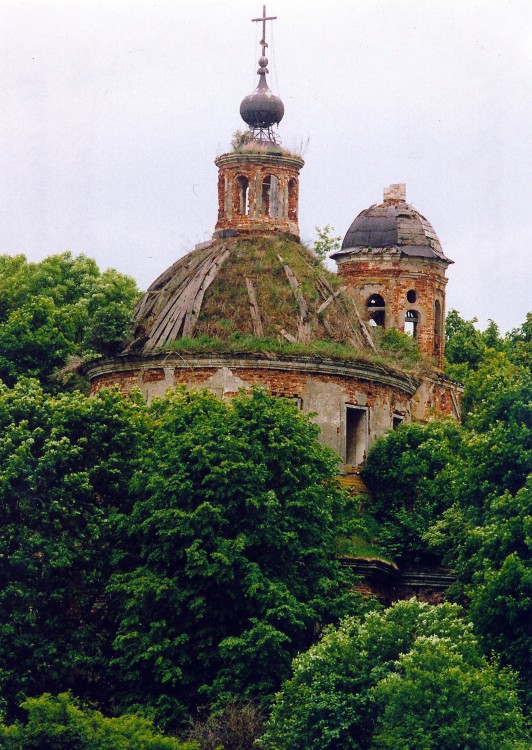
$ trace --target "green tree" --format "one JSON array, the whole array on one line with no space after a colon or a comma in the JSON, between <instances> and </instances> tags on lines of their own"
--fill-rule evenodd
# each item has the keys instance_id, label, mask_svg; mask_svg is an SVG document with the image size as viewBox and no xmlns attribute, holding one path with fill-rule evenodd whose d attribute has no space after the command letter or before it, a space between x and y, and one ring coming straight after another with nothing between
<instances>
[{"instance_id":1,"label":"green tree","mask_svg":"<svg viewBox=\"0 0 532 750\"><path fill-rule=\"evenodd\" d=\"M321 262L325 261L331 253L340 249L341 245L341 236L333 236L334 229L328 223L324 228L315 227L317 238L314 242L312 249Z\"/></svg>"},{"instance_id":2,"label":"green tree","mask_svg":"<svg viewBox=\"0 0 532 750\"><path fill-rule=\"evenodd\" d=\"M20 380L13 390L0 385L0 696L10 713L26 695L37 695L46 690L58 690L74 683L89 694L93 690L105 701L109 673L108 662L111 639L105 595L115 543L113 518L119 510L126 513L129 507L128 485L145 431L143 402L123 398L113 391L104 391L90 399L79 393L50 396L34 381Z\"/></svg>"},{"instance_id":3,"label":"green tree","mask_svg":"<svg viewBox=\"0 0 532 750\"><path fill-rule=\"evenodd\" d=\"M126 715L115 718L109 718L94 710L83 708L67 692L54 696L46 693L38 698L28 699L21 706L27 713L26 722L17 722L8 726L0 724L0 745L7 750L79 750L197 750L197 745L190 743L182 743L178 739L160 734L149 720L135 715Z\"/></svg>"},{"instance_id":4,"label":"green tree","mask_svg":"<svg viewBox=\"0 0 532 750\"><path fill-rule=\"evenodd\" d=\"M528 701L532 701L532 666L529 658L532 648L529 623L532 616L532 595L530 477L532 470L532 379L529 367L521 365L524 349L514 358L510 349L503 351L487 350L484 360L469 377L464 401L468 409L467 420L462 433L461 449L447 473L452 489L452 503L434 523L426 536L428 543L443 556L445 562L456 570L458 581L449 594L469 606L472 620L486 650L495 649L503 662L518 670L524 681Z\"/></svg>"},{"instance_id":5,"label":"green tree","mask_svg":"<svg viewBox=\"0 0 532 750\"><path fill-rule=\"evenodd\" d=\"M363 476L371 492L372 501L366 509L365 523L370 537L385 553L402 562L436 562L435 557L427 545L424 535L444 510L452 504L454 498L451 483L453 473L451 469L461 448L462 434L460 427L455 421L434 421L425 426L418 424L405 424L374 443L363 471Z\"/></svg>"},{"instance_id":6,"label":"green tree","mask_svg":"<svg viewBox=\"0 0 532 750\"><path fill-rule=\"evenodd\" d=\"M449 604L431 606L413 600L397 603L386 610L344 620L339 627L329 629L320 642L294 660L292 677L277 696L261 744L269 750L378 750L388 748L419 750L451 750L468 747L478 750L525 749L525 725L512 674L497 669L483 657L471 629L459 607Z\"/></svg>"},{"instance_id":7,"label":"green tree","mask_svg":"<svg viewBox=\"0 0 532 750\"><path fill-rule=\"evenodd\" d=\"M528 744L524 717L520 708L515 681L511 674L461 651L461 646L449 639L432 635L418 637L408 653L399 655L394 670L377 684L372 693L379 710L371 750L454 750L465 747L481 750L525 750Z\"/></svg>"},{"instance_id":8,"label":"green tree","mask_svg":"<svg viewBox=\"0 0 532 750\"><path fill-rule=\"evenodd\" d=\"M154 427L133 485L137 497L131 517L124 518L124 547L132 551L123 560L123 572L116 575L112 589L119 613L115 663L123 676L125 701L150 702L160 716L176 720L199 701L224 700L236 694L243 700L270 696L287 674L292 656L312 643L318 623L327 623L358 606L358 597L348 590L349 576L335 559L336 540L343 527L346 501L336 482L336 457L317 442L318 428L292 404L257 390L250 396L240 395L227 405L210 394L176 392L151 407Z\"/></svg>"},{"instance_id":9,"label":"green tree","mask_svg":"<svg viewBox=\"0 0 532 750\"><path fill-rule=\"evenodd\" d=\"M525 321L521 327L510 332L506 337L506 348L512 360L515 364L520 364L528 369L532 369L532 312L528 313Z\"/></svg>"},{"instance_id":10,"label":"green tree","mask_svg":"<svg viewBox=\"0 0 532 750\"><path fill-rule=\"evenodd\" d=\"M24 256L0 256L0 378L10 386L21 376L37 377L49 388L57 389L58 385L53 378L54 372L65 364L69 356L84 356L90 353L110 354L120 350L129 335L133 304L139 295L134 280L111 269L101 273L94 261L82 255L74 258L69 252L43 259L40 263L29 263Z\"/></svg>"},{"instance_id":11,"label":"green tree","mask_svg":"<svg viewBox=\"0 0 532 750\"><path fill-rule=\"evenodd\" d=\"M50 379L55 369L63 365L69 355L74 353L75 349L73 339L75 327L70 316L64 310L56 308L53 300L47 297L36 297L12 312L4 323L0 324L0 378L11 386L20 376L39 377L46 381Z\"/></svg>"},{"instance_id":12,"label":"green tree","mask_svg":"<svg viewBox=\"0 0 532 750\"><path fill-rule=\"evenodd\" d=\"M464 402L465 417L463 425L434 421L425 426L405 425L376 443L368 458L365 477L374 497L363 523L372 541L401 562L423 561L438 560L455 569L457 581L447 594L468 607L480 641L488 654L493 649L503 663L519 671L529 700L532 696L532 671L529 656L532 646L529 623L532 613L531 581L530 480L532 469L532 380L529 355L530 327L529 315L524 326L502 341L493 325L486 335L491 344L468 370ZM474 329L470 333L478 343L484 335Z\"/></svg>"},{"instance_id":13,"label":"green tree","mask_svg":"<svg viewBox=\"0 0 532 750\"><path fill-rule=\"evenodd\" d=\"M498 497L489 497L485 502L481 513L458 503L454 504L433 527L427 535L428 541L445 553L445 561L454 566L458 581L448 594L452 597L467 603L475 629L486 652L495 651L503 663L515 669L523 679L526 703L532 703L532 667L530 663L532 640L530 625L532 617L532 485L530 477L526 484L513 495L508 490Z\"/></svg>"},{"instance_id":14,"label":"green tree","mask_svg":"<svg viewBox=\"0 0 532 750\"><path fill-rule=\"evenodd\" d=\"M469 321L464 320L456 310L449 310L446 319L446 339L445 348L446 370L447 374L463 382L470 371L476 369L482 360L485 352L486 346L481 333L476 327L477 319L475 318Z\"/></svg>"}]
</instances>

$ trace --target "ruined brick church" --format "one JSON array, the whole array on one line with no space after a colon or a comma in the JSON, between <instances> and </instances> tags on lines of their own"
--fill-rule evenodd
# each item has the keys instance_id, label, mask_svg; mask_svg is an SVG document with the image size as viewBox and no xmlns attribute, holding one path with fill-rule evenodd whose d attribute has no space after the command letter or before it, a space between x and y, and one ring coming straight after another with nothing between
<instances>
[{"instance_id":1,"label":"ruined brick church","mask_svg":"<svg viewBox=\"0 0 532 750\"><path fill-rule=\"evenodd\" d=\"M341 248L331 255L338 267L336 275L328 271L311 250L301 244L298 223L299 178L304 159L283 149L274 130L284 115L284 103L267 87L266 12L261 18L263 29L256 90L242 101L240 112L249 129L236 140L232 149L214 160L218 170L218 216L212 240L201 244L166 270L152 283L136 307L132 340L121 355L91 361L85 368L93 392L116 383L126 393L137 386L148 400L163 395L168 388L181 384L189 388L208 388L222 398L259 384L273 394L294 399L303 411L314 413L323 441L339 455L346 473L362 464L373 440L404 421L425 420L436 415L460 415L460 387L443 375L446 268L450 264L430 223L406 201L405 184L395 184L385 189L383 201L362 211L347 230ZM426 361L422 369L407 371L383 359L379 351L379 328L409 332Z\"/></svg>"}]
</instances>

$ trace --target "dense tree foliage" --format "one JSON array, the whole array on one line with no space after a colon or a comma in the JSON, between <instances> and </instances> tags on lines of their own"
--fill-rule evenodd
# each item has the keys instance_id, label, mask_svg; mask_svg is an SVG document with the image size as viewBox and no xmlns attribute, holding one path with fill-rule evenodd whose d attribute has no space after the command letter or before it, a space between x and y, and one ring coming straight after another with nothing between
<instances>
[{"instance_id":1,"label":"dense tree foliage","mask_svg":"<svg viewBox=\"0 0 532 750\"><path fill-rule=\"evenodd\" d=\"M397 603L387 610L344 620L339 627L329 629L320 642L294 660L293 675L278 695L261 744L269 750L402 750L454 750L468 747L477 750L526 750L526 731L513 676L487 661L457 605L432 606L412 601Z\"/></svg>"},{"instance_id":2,"label":"dense tree foliage","mask_svg":"<svg viewBox=\"0 0 532 750\"><path fill-rule=\"evenodd\" d=\"M446 374L467 385L471 375L481 368L485 363L486 358L498 352L505 353L513 364L530 368L532 364L532 312L528 313L525 321L522 326L510 332L503 338L500 334L497 326L492 320L484 331L479 330L476 325L477 321L476 317L468 321L463 319L456 310L450 310L447 316L446 323L446 347L445 351L446 367Z\"/></svg>"},{"instance_id":3,"label":"dense tree foliage","mask_svg":"<svg viewBox=\"0 0 532 750\"><path fill-rule=\"evenodd\" d=\"M206 750L220 745L248 750L295 654L294 673L277 698L264 743L266 748L311 747L359 750L463 748L524 750L524 730L516 690L531 693L532 537L532 313L521 327L502 338L493 322L483 332L451 310L447 328L447 373L465 382L463 426L450 421L403 425L375 444L364 471L374 501L353 524L351 504L336 485L336 458L317 442L317 427L292 404L257 391L225 403L206 393L175 392L151 405L107 390L90 399L78 391L68 392L54 376L70 357L114 353L127 336L136 289L132 280L113 271L100 272L93 261L66 253L32 265L23 257L0 257L0 386L0 707L6 723L0 726L0 744L8 748L178 748L176 739L157 735L142 714L174 728L189 716L196 717L192 732ZM457 579L448 596L461 604L432 608L412 602L367 614L375 602L362 603L336 556L355 527L390 557L402 563L443 564L455 569ZM132 711L139 715L110 719L82 708L68 694L51 697L67 688L109 712ZM327 622L333 624L316 646L312 645ZM389 331L391 350L400 333Z\"/></svg>"},{"instance_id":4,"label":"dense tree foliage","mask_svg":"<svg viewBox=\"0 0 532 750\"><path fill-rule=\"evenodd\" d=\"M532 689L532 638L529 624L532 620L532 534L530 477L532 470L532 316L517 330L502 339L492 325L483 334L451 312L450 340L462 346L465 381L463 426L435 421L426 425L405 425L376 444L368 459L365 477L374 494L374 503L363 522L367 531L385 552L405 562L440 561L454 569L459 579L448 594L467 605L485 651L495 650L503 662L520 671L530 701ZM460 351L451 349L451 356L457 361Z\"/></svg>"},{"instance_id":5,"label":"dense tree foliage","mask_svg":"<svg viewBox=\"0 0 532 750\"><path fill-rule=\"evenodd\" d=\"M338 534L342 529L345 500L336 483L336 458L317 442L317 427L291 403L255 390L251 396L239 396L228 405L207 392L189 395L178 391L151 407L155 425L134 482L135 504L131 516L124 519L127 553L123 562L124 572L115 576L112 588L119 614L115 662L128 681L127 694L155 706L159 715L177 717L200 700L218 700L235 695L246 698L269 697L287 675L293 655L311 644L317 623L328 623L357 606L358 600L348 589L349 577L334 558Z\"/></svg>"},{"instance_id":6,"label":"dense tree foliage","mask_svg":"<svg viewBox=\"0 0 532 750\"><path fill-rule=\"evenodd\" d=\"M55 371L64 366L69 356L82 356L88 353L108 354L118 350L129 334L133 303L139 295L135 283L131 278L112 270L101 273L93 260L82 255L75 257L68 253L49 257L38 263L29 263L24 256L0 256L0 379L11 386L21 376L38 377L47 387L57 389L57 384L52 378Z\"/></svg>"},{"instance_id":7,"label":"dense tree foliage","mask_svg":"<svg viewBox=\"0 0 532 750\"><path fill-rule=\"evenodd\" d=\"M452 502L452 489L450 485L453 462L461 447L462 433L458 424L451 421L434 421L425 426L415 423L405 424L378 442L370 453L362 474L372 492L372 500L360 525L380 546L385 554L398 561L433 563L439 561L427 544L424 535L440 515Z\"/></svg>"},{"instance_id":8,"label":"dense tree foliage","mask_svg":"<svg viewBox=\"0 0 532 750\"><path fill-rule=\"evenodd\" d=\"M488 349L501 350L504 345L495 322L491 321L485 331L479 330L475 324L479 321L475 318L469 321L463 320L456 310L450 310L446 319L446 342L445 353L447 374L463 383L471 371L476 370L482 362Z\"/></svg>"},{"instance_id":9,"label":"dense tree foliage","mask_svg":"<svg viewBox=\"0 0 532 750\"><path fill-rule=\"evenodd\" d=\"M145 429L142 416L144 406L108 390L91 399L79 393L50 396L34 381L20 380L13 390L0 385L0 698L11 711L25 695L35 695L46 690L58 691L73 683L82 691L93 690L104 698L108 655L105 650L105 620L108 614L102 600L111 571L111 557L114 547L113 519L118 510L126 513L130 505L128 484Z\"/></svg>"},{"instance_id":10,"label":"dense tree foliage","mask_svg":"<svg viewBox=\"0 0 532 750\"><path fill-rule=\"evenodd\" d=\"M264 699L278 688L296 652L309 646L314 638L316 623L327 623L358 607L358 598L349 589L350 578L335 558L338 531L345 529L347 501L335 482L336 459L316 441L317 428L290 403L258 391L227 404L206 393L176 392L148 407L140 398L126 399L110 390L89 398L78 392L50 396L35 381L20 380L13 389L0 386L0 696L9 715L23 698L70 687L102 704L147 707L162 721L183 719L188 708L236 695Z\"/></svg>"},{"instance_id":11,"label":"dense tree foliage","mask_svg":"<svg viewBox=\"0 0 532 750\"><path fill-rule=\"evenodd\" d=\"M197 750L197 745L185 744L172 737L160 735L149 720L135 715L126 715L115 718L104 717L100 712L80 707L66 692L55 697L47 693L36 699L28 699L21 706L27 713L27 719L10 725L0 725L0 746L7 750Z\"/></svg>"}]
</instances>

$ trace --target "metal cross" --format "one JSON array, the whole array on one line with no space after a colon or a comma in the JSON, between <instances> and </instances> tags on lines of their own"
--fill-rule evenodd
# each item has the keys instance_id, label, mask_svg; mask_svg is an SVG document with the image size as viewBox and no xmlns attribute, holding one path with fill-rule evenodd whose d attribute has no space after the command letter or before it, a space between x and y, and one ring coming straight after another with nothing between
<instances>
[{"instance_id":1,"label":"metal cross","mask_svg":"<svg viewBox=\"0 0 532 750\"><path fill-rule=\"evenodd\" d=\"M263 5L263 16L259 18L252 19L252 22L262 22L263 31L262 32L262 39L260 43L262 47L262 56L265 56L266 47L268 47L266 40L266 21L271 20L276 20L278 17L267 17L266 12L266 5Z\"/></svg>"}]
</instances>

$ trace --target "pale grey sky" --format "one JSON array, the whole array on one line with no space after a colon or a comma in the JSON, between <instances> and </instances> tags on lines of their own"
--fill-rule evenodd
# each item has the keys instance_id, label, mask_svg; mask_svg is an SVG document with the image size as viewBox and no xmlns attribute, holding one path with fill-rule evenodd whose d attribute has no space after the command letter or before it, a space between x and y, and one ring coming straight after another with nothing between
<instances>
[{"instance_id":1,"label":"pale grey sky","mask_svg":"<svg viewBox=\"0 0 532 750\"><path fill-rule=\"evenodd\" d=\"M342 237L357 213L381 199L383 187L394 182L407 182L407 199L432 222L453 265L449 270L448 303L467 318L477 315L483 328L490 317L505 331L521 324L532 305L532 2L520 0L268 0L268 14L277 15L269 51L272 89L284 99L286 115L278 130L286 148L302 148L306 164L301 174L300 224L303 240L313 241L315 225L331 224ZM212 235L217 213L215 156L228 149L233 131L245 127L239 116L239 101L256 86L259 28L249 20L262 14L262 0L0 0L2 43L0 47L0 253L23 253L33 261L66 249L94 257L102 268L111 266L134 276L143 289L177 258Z\"/></svg>"}]
</instances>

